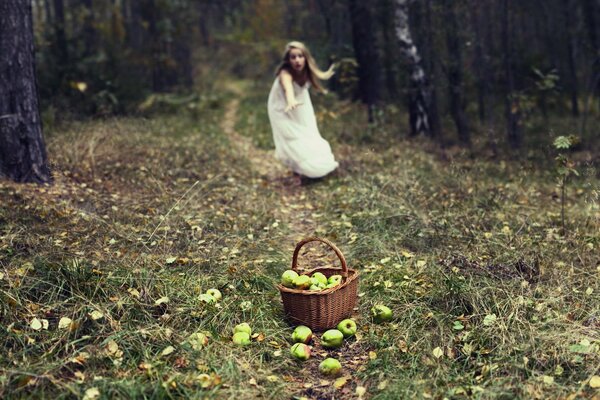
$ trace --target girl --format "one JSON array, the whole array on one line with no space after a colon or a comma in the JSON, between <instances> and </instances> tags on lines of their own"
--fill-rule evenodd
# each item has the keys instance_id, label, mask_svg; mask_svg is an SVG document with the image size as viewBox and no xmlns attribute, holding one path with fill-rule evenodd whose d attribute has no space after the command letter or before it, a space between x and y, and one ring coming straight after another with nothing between
<instances>
[{"instance_id":1,"label":"girl","mask_svg":"<svg viewBox=\"0 0 600 400\"><path fill-rule=\"evenodd\" d=\"M268 113L272 129L275 146L276 157L296 173L309 178L321 178L336 169L338 164L335 160L328 142L321 137L318 129L313 107L308 89L311 85L320 91L325 92L318 80L327 80L334 74L333 65L325 72L320 70L307 48L300 42L295 41L287 44L281 65L277 68L276 77L269 95L268 102Z\"/></svg>"}]
</instances>

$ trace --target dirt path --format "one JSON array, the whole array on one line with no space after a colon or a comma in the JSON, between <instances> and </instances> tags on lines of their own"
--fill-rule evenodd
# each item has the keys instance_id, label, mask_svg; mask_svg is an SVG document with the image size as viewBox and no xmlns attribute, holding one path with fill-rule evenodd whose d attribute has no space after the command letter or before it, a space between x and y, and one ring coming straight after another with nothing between
<instances>
[{"instance_id":1,"label":"dirt path","mask_svg":"<svg viewBox=\"0 0 600 400\"><path fill-rule=\"evenodd\" d=\"M273 151L267 151L256 147L250 138L237 132L235 128L239 107L239 97L243 95L243 83L232 82L227 85L227 89L236 94L236 98L232 99L226 106L226 110L221 127L229 139L236 152L245 156L250 162L253 174L258 178L262 179L280 194L279 198L280 203L274 210L277 219L290 227L291 233L288 243L292 250L297 242L303 238L313 234L318 226L311 215L315 212L313 206L307 198L305 190L300 184L300 180L291 173L283 164L276 159Z\"/></svg>"}]
</instances>

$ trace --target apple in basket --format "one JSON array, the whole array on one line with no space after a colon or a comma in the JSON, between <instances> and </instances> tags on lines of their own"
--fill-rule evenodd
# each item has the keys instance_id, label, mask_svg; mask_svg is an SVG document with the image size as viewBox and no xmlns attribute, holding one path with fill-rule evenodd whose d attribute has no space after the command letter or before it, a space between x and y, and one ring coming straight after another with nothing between
<instances>
[{"instance_id":1,"label":"apple in basket","mask_svg":"<svg viewBox=\"0 0 600 400\"><path fill-rule=\"evenodd\" d=\"M342 283L342 276L340 275L333 275L328 278L328 288L330 284L331 285L336 286Z\"/></svg>"},{"instance_id":2,"label":"apple in basket","mask_svg":"<svg viewBox=\"0 0 600 400\"><path fill-rule=\"evenodd\" d=\"M313 334L312 333L311 329L309 327L302 325L298 325L295 329L292 334L292 341L295 343L301 343L308 344L312 339Z\"/></svg>"},{"instance_id":3,"label":"apple in basket","mask_svg":"<svg viewBox=\"0 0 600 400\"><path fill-rule=\"evenodd\" d=\"M340 362L337 360L333 358L327 358L319 364L319 370L322 374L330 376L334 376L340 373L342 367Z\"/></svg>"},{"instance_id":4,"label":"apple in basket","mask_svg":"<svg viewBox=\"0 0 600 400\"><path fill-rule=\"evenodd\" d=\"M290 288L294 288L294 281L298 276L298 275L295 271L291 270L288 270L284 271L281 277L281 284L286 287Z\"/></svg>"},{"instance_id":5,"label":"apple in basket","mask_svg":"<svg viewBox=\"0 0 600 400\"><path fill-rule=\"evenodd\" d=\"M357 329L357 326L355 322L351 319L346 319L342 321L337 325L337 329L343 334L344 338L348 338L352 336L356 333Z\"/></svg>"},{"instance_id":6,"label":"apple in basket","mask_svg":"<svg viewBox=\"0 0 600 400\"><path fill-rule=\"evenodd\" d=\"M339 348L343 343L344 336L342 332L337 329L330 329L323 334L321 338L321 343L323 347L330 348Z\"/></svg>"},{"instance_id":7,"label":"apple in basket","mask_svg":"<svg viewBox=\"0 0 600 400\"><path fill-rule=\"evenodd\" d=\"M316 284L320 284L324 286L327 285L328 281L327 277L322 273L320 272L316 272L312 274L311 278L312 282L316 282Z\"/></svg>"},{"instance_id":8,"label":"apple in basket","mask_svg":"<svg viewBox=\"0 0 600 400\"><path fill-rule=\"evenodd\" d=\"M249 324L245 322L237 325L233 328L233 333L243 332L249 334L247 335L251 335L252 331L252 330Z\"/></svg>"},{"instance_id":9,"label":"apple in basket","mask_svg":"<svg viewBox=\"0 0 600 400\"><path fill-rule=\"evenodd\" d=\"M213 297L218 301L222 299L222 295L220 291L219 290L215 288L211 288L206 291L206 294L210 295Z\"/></svg>"},{"instance_id":10,"label":"apple in basket","mask_svg":"<svg viewBox=\"0 0 600 400\"><path fill-rule=\"evenodd\" d=\"M392 313L391 309L384 305L375 305L371 310L371 315L372 315L375 322L378 323L388 322L391 321L393 313Z\"/></svg>"},{"instance_id":11,"label":"apple in basket","mask_svg":"<svg viewBox=\"0 0 600 400\"><path fill-rule=\"evenodd\" d=\"M296 289L304 290L309 288L311 285L310 279L311 278L306 275L300 275L295 279L294 280L294 285Z\"/></svg>"},{"instance_id":12,"label":"apple in basket","mask_svg":"<svg viewBox=\"0 0 600 400\"><path fill-rule=\"evenodd\" d=\"M324 287L321 287L317 285L311 284L310 288L309 286L309 291L320 291L324 289Z\"/></svg>"},{"instance_id":13,"label":"apple in basket","mask_svg":"<svg viewBox=\"0 0 600 400\"><path fill-rule=\"evenodd\" d=\"M290 351L291 355L295 358L302 361L308 360L310 357L311 352L310 347L303 343L296 343L291 347Z\"/></svg>"}]
</instances>

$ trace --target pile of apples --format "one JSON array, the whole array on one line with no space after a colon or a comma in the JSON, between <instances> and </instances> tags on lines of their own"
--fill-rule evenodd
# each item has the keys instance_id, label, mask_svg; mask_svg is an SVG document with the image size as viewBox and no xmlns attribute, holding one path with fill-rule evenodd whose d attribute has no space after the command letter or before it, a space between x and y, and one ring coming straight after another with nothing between
<instances>
[{"instance_id":1,"label":"pile of apples","mask_svg":"<svg viewBox=\"0 0 600 400\"><path fill-rule=\"evenodd\" d=\"M354 336L357 330L357 326L354 320L350 319L345 319L338 324L336 329L327 330L321 337L320 343L324 348L335 349L341 347L343 343L344 339ZM309 359L311 354L311 349L308 345L313 338L313 334L310 328L303 325L296 327L292 334L292 340L294 343L290 349L290 353L293 358L301 361L305 361ZM342 368L341 364L336 358L327 358L319 364L319 370L323 375L334 376L339 374Z\"/></svg>"},{"instance_id":2,"label":"pile of apples","mask_svg":"<svg viewBox=\"0 0 600 400\"><path fill-rule=\"evenodd\" d=\"M342 281L342 275L333 275L328 278L321 272L315 272L310 277L307 275L300 275L293 270L285 270L281 277L281 284L286 287L300 290L319 291L331 288L340 285Z\"/></svg>"}]
</instances>

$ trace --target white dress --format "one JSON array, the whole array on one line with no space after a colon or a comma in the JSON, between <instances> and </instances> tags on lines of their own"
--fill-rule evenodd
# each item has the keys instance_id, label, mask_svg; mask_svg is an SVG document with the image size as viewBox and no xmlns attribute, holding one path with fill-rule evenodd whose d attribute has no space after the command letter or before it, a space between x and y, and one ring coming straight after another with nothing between
<instances>
[{"instance_id":1,"label":"white dress","mask_svg":"<svg viewBox=\"0 0 600 400\"><path fill-rule=\"evenodd\" d=\"M293 81L295 99L302 104L287 113L283 110L287 107L284 90L278 76L274 82L268 98L268 112L274 140L276 157L295 172L310 178L316 178L323 177L337 168L338 164L335 160L328 142L322 138L318 129L315 115L309 92L309 82L302 86Z\"/></svg>"}]
</instances>

